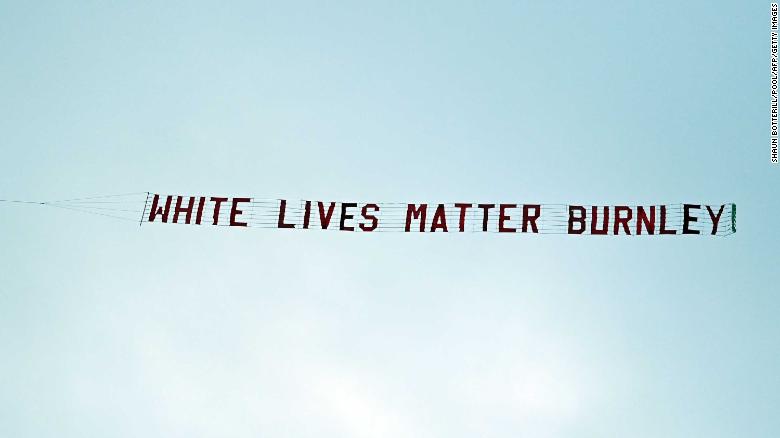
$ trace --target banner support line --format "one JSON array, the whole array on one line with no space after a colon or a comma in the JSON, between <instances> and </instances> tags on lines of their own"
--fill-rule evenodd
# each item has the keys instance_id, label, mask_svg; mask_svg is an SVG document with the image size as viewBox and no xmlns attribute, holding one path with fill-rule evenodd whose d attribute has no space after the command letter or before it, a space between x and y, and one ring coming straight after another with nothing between
<instances>
[{"instance_id":1,"label":"banner support line","mask_svg":"<svg viewBox=\"0 0 780 438\"><path fill-rule=\"evenodd\" d=\"M139 227L142 225L145 214L147 207L150 194L151 193L147 191L146 193L146 197L145 201L144 206L141 217L139 221Z\"/></svg>"}]
</instances>

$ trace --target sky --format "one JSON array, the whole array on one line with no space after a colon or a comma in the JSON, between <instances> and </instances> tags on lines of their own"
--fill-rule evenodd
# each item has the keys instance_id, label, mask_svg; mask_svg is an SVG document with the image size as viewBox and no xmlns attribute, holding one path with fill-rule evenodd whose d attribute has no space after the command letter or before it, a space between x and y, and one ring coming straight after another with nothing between
<instances>
[{"instance_id":1,"label":"sky","mask_svg":"<svg viewBox=\"0 0 780 438\"><path fill-rule=\"evenodd\" d=\"M580 204L737 203L737 233L731 236L654 238L473 234L364 234L197 227L147 226L34 205L0 204L0 435L18 437L605 437L777 437L780 433L780 336L777 266L780 168L769 163L769 3L759 2L221 2L0 2L0 199L44 200L132 192L406 202L420 200Z\"/></svg>"}]
</instances>

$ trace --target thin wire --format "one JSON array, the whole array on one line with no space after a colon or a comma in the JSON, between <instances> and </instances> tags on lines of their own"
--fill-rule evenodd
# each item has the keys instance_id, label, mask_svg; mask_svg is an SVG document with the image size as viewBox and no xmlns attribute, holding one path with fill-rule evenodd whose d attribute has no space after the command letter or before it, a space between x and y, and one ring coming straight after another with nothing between
<instances>
[{"instance_id":1,"label":"thin wire","mask_svg":"<svg viewBox=\"0 0 780 438\"><path fill-rule=\"evenodd\" d=\"M50 203L61 202L77 201L95 199L110 198L112 197L127 196L144 194L144 195L148 192L132 192L130 193L115 194L109 195L105 195L86 197L66 199L58 200L46 201Z\"/></svg>"},{"instance_id":2,"label":"thin wire","mask_svg":"<svg viewBox=\"0 0 780 438\"><path fill-rule=\"evenodd\" d=\"M0 202L15 203L32 204L41 205L45 205L45 202L35 201L14 200L2 199L0 199Z\"/></svg>"},{"instance_id":3,"label":"thin wire","mask_svg":"<svg viewBox=\"0 0 780 438\"><path fill-rule=\"evenodd\" d=\"M87 214L97 215L122 220L127 220L135 222L135 219L119 216L112 214L103 213L93 210L101 210L115 212L127 212L136 213L136 210L131 210L101 207L83 204L85 200L135 195L147 192L135 192L129 193L77 198L73 198L64 200L52 201L39 201L0 199L0 202L11 203L35 205L70 210ZM95 203L100 201L91 201ZM72 202L69 204L65 203Z\"/></svg>"},{"instance_id":4,"label":"thin wire","mask_svg":"<svg viewBox=\"0 0 780 438\"><path fill-rule=\"evenodd\" d=\"M50 204L43 204L46 206L80 212L88 214L103 216L122 220L135 222L135 219L131 219L126 217L122 217L108 214L79 209L65 206Z\"/></svg>"}]
</instances>

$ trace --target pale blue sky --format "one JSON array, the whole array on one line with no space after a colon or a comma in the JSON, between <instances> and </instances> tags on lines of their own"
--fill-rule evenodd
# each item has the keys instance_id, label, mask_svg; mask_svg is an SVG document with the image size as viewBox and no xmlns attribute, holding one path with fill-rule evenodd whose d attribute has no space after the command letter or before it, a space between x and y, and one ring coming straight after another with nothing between
<instances>
[{"instance_id":1,"label":"pale blue sky","mask_svg":"<svg viewBox=\"0 0 780 438\"><path fill-rule=\"evenodd\" d=\"M353 234L182 227L146 227L72 212L17 205L0 205L0 435L18 437L399 437L774 437L780 435L780 363L777 270L779 168L769 165L769 2L557 2L261 3L0 3L0 198L43 199L140 191L391 201L436 200L609 203L737 202L738 234L725 238L581 238L557 236Z\"/></svg>"}]
</instances>

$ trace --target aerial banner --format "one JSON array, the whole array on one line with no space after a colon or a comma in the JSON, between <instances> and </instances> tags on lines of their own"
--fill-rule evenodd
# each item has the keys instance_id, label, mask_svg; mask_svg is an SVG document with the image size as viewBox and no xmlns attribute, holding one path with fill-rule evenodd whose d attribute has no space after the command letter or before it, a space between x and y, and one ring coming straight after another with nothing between
<instances>
[{"instance_id":1,"label":"aerial banner","mask_svg":"<svg viewBox=\"0 0 780 438\"><path fill-rule=\"evenodd\" d=\"M148 193L141 214L141 223L268 228L288 230L328 230L350 232L461 233L492 233L659 236L670 235L699 235L724 236L736 233L736 205L732 203L707 204L701 203L684 203L644 205L608 205L476 202L423 202L405 203L383 202L356 202L274 199L245 197L170 195Z\"/></svg>"}]
</instances>

